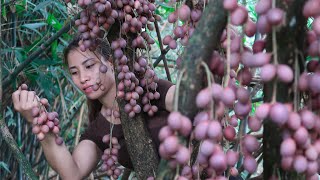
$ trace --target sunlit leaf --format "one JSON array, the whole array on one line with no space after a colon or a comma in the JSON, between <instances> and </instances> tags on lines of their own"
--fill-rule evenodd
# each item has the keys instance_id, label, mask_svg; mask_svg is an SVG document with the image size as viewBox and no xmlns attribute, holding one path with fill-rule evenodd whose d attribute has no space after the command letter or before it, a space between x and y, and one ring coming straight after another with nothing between
<instances>
[{"instance_id":1,"label":"sunlit leaf","mask_svg":"<svg viewBox=\"0 0 320 180\"><path fill-rule=\"evenodd\" d=\"M31 29L36 29L47 25L48 24L43 22L41 23L34 23L28 24L24 24L20 27L23 27Z\"/></svg>"},{"instance_id":2,"label":"sunlit leaf","mask_svg":"<svg viewBox=\"0 0 320 180\"><path fill-rule=\"evenodd\" d=\"M48 24L46 23L33 23L31 24L24 24L20 27L23 27L31 30L35 32L42 37L44 36L36 29L42 27Z\"/></svg>"},{"instance_id":3,"label":"sunlit leaf","mask_svg":"<svg viewBox=\"0 0 320 180\"><path fill-rule=\"evenodd\" d=\"M63 27L62 26L61 24L54 15L49 13L47 20L47 23L51 25L54 29L58 31L59 30Z\"/></svg>"}]
</instances>

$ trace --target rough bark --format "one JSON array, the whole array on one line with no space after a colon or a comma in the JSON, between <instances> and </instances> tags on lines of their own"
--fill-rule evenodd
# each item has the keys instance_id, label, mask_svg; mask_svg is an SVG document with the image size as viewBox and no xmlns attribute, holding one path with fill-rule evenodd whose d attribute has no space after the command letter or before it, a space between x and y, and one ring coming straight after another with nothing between
<instances>
[{"instance_id":1,"label":"rough bark","mask_svg":"<svg viewBox=\"0 0 320 180\"><path fill-rule=\"evenodd\" d=\"M198 92L205 87L204 79L205 75L204 70L200 65L202 61L203 61L209 64L212 55L213 49L218 49L220 42L220 38L223 30L225 29L227 21L227 12L223 9L223 0L217 0L209 3L205 10L199 23L193 35L189 41L189 44L184 52L182 58L183 60L181 69L185 69L186 70L181 82L181 85L179 91L179 99L178 110L183 114L187 116L191 119L195 116L198 110L195 105L195 99Z\"/></svg>"},{"instance_id":2,"label":"rough bark","mask_svg":"<svg viewBox=\"0 0 320 180\"><path fill-rule=\"evenodd\" d=\"M220 38L222 33L226 26L227 20L227 12L223 8L223 0L214 0L216 1L211 1L205 9L201 19L193 35L189 41L189 43L182 56L182 60L183 58L181 69L185 71L180 84L179 91L178 110L183 114L192 120L198 111L198 109L195 104L195 99L198 92L205 87L205 75L204 70L200 65L202 61L208 64L211 58L212 53L214 49L218 49L220 42ZM163 159L159 166L157 179L171 179L174 172L168 168L167 164Z\"/></svg>"},{"instance_id":3,"label":"rough bark","mask_svg":"<svg viewBox=\"0 0 320 180\"><path fill-rule=\"evenodd\" d=\"M151 176L154 176L155 172L156 172L159 161L156 149L146 125L145 120L148 118L142 113L136 114L135 118L130 118L127 113L125 113L124 107L127 102L123 99L117 98L117 102L119 107L120 113L120 117L123 131L126 143L130 158L134 168L136 175L140 180L144 180ZM111 42L118 37L120 27L118 23L112 25L108 35L108 40ZM133 70L133 61L134 53L131 48L127 48L124 53L128 58L132 64L128 64L130 70ZM133 34L127 34L127 47L131 47L130 45L134 36ZM115 74L116 82L118 77ZM116 63L114 63L115 69L116 71Z\"/></svg>"},{"instance_id":4,"label":"rough bark","mask_svg":"<svg viewBox=\"0 0 320 180\"><path fill-rule=\"evenodd\" d=\"M302 10L305 0L287 1L277 0L276 6L287 12L285 24L277 29L276 33L277 41L277 46L278 62L281 64L287 64L294 69L295 59L295 51L303 52L304 36L306 29L306 18L303 17ZM263 144L263 155L264 179L269 179L273 175L278 175L274 173L279 172L281 179L302 179L304 178L293 172L289 172L283 171L280 167L280 162L281 158L280 153L280 145L282 140L281 135L281 129L267 118L264 123ZM293 102L293 86L282 83L277 83L276 100L279 102ZM264 89L264 102L270 102L272 97L273 82L265 84ZM272 33L269 33L267 41L267 51L272 53ZM302 60L299 55L298 57L300 68L304 68L301 65Z\"/></svg>"}]
</instances>

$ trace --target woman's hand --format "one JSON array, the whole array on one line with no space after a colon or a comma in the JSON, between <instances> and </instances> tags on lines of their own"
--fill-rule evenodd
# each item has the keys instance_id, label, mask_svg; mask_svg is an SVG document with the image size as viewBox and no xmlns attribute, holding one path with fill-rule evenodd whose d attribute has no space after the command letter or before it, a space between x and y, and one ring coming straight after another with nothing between
<instances>
[{"instance_id":1,"label":"woman's hand","mask_svg":"<svg viewBox=\"0 0 320 180\"><path fill-rule=\"evenodd\" d=\"M40 105L40 102L44 105L48 105L48 101L45 99L41 99L39 103L39 100L35 92L33 91L28 91L27 88L28 88L26 84L23 84L18 88L19 89L12 94L12 98L14 106L14 109L20 113L28 122L32 123L33 118L32 113L32 108Z\"/></svg>"}]
</instances>

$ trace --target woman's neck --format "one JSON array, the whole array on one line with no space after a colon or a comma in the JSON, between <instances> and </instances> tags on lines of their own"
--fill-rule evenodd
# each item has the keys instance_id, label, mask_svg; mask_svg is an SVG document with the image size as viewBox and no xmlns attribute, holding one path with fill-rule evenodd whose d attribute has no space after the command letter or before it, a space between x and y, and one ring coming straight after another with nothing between
<instances>
[{"instance_id":1,"label":"woman's neck","mask_svg":"<svg viewBox=\"0 0 320 180\"><path fill-rule=\"evenodd\" d=\"M108 91L105 95L100 98L99 99L100 103L101 102L103 106L103 108L108 109L109 107L109 109L117 107L117 103L115 99L116 97L116 85L114 82L114 84Z\"/></svg>"},{"instance_id":2,"label":"woman's neck","mask_svg":"<svg viewBox=\"0 0 320 180\"><path fill-rule=\"evenodd\" d=\"M99 100L102 104L101 113L108 121L114 124L121 124L120 119L113 116L113 114L109 115L106 114L108 114L107 111L112 111L110 112L117 111L118 111L118 107L115 97L116 99L116 84L114 84L110 90L109 89L108 93L103 96L104 97L99 98Z\"/></svg>"}]
</instances>

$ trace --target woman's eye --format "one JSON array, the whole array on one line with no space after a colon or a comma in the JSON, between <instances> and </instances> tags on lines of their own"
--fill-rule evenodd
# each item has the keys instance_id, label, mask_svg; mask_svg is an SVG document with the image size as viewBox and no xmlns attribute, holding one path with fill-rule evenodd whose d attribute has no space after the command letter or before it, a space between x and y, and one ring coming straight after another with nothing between
<instances>
[{"instance_id":1,"label":"woman's eye","mask_svg":"<svg viewBox=\"0 0 320 180\"><path fill-rule=\"evenodd\" d=\"M90 65L88 65L87 64L86 69L91 69L89 68L93 67L94 64Z\"/></svg>"},{"instance_id":2,"label":"woman's eye","mask_svg":"<svg viewBox=\"0 0 320 180\"><path fill-rule=\"evenodd\" d=\"M76 72L71 72L71 75L76 75L78 73Z\"/></svg>"}]
</instances>

